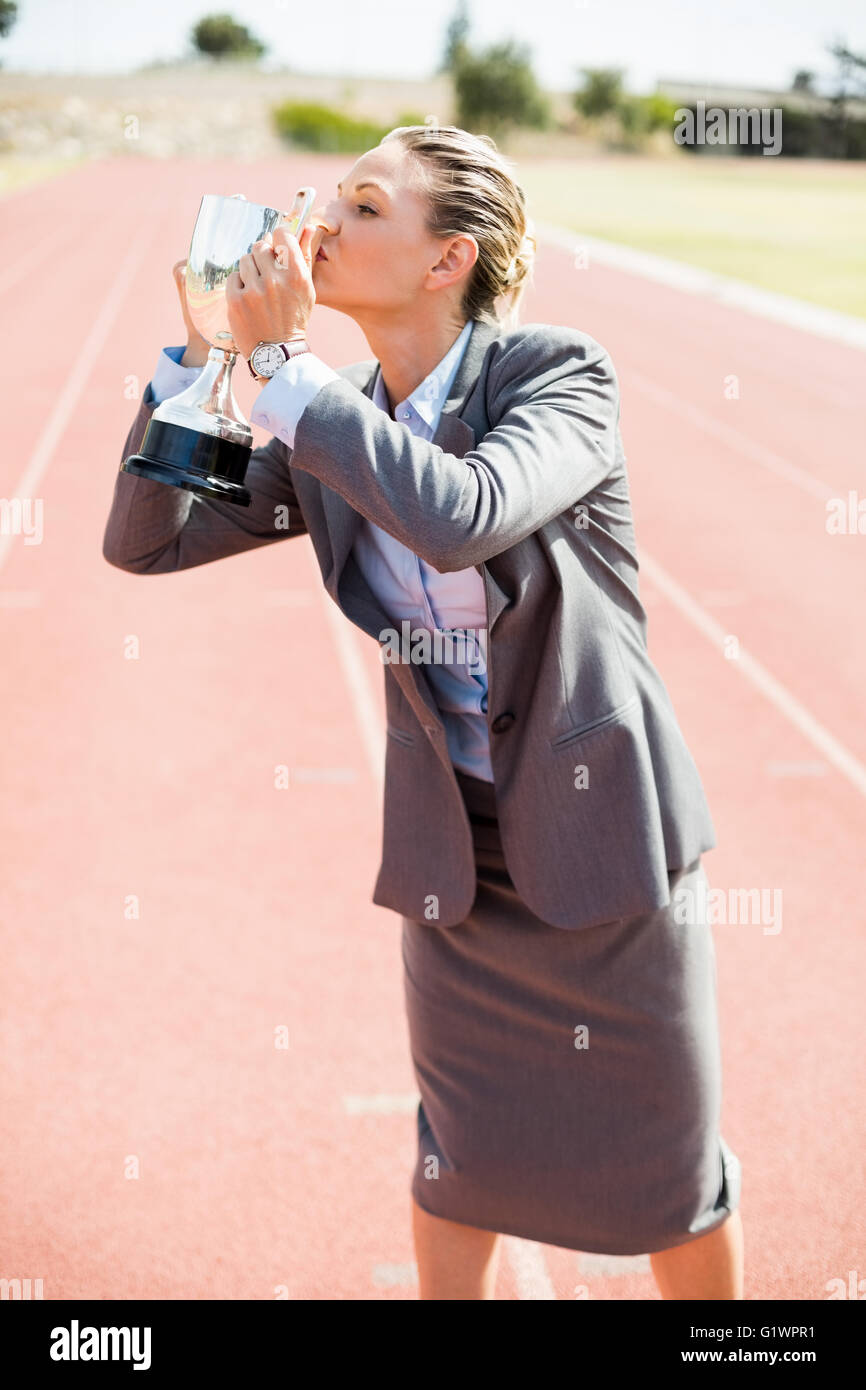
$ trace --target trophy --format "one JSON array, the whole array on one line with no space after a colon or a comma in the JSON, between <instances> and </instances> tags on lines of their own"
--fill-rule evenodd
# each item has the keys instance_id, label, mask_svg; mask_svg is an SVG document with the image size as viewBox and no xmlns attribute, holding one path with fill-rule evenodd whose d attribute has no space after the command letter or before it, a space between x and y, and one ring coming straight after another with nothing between
<instances>
[{"instance_id":1,"label":"trophy","mask_svg":"<svg viewBox=\"0 0 866 1390\"><path fill-rule=\"evenodd\" d=\"M252 429L237 405L231 382L231 372L238 354L228 323L225 288L228 277L237 269L240 257L250 252L254 244L283 223L297 238L309 216L315 196L315 188L301 187L288 214L249 202L240 193L230 197L208 194L203 196L191 240L185 273L187 305L195 328L211 346L206 363L198 378L185 390L156 406L144 433L139 452L124 460L120 470L186 489L198 495L250 506L252 498L243 484L252 448Z\"/></svg>"}]
</instances>

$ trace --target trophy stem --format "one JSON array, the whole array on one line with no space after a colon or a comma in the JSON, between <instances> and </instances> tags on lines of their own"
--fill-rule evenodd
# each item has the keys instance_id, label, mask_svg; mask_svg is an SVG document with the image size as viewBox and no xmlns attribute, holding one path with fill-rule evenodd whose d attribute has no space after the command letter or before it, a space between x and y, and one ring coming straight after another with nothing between
<instances>
[{"instance_id":1,"label":"trophy stem","mask_svg":"<svg viewBox=\"0 0 866 1390\"><path fill-rule=\"evenodd\" d=\"M153 414L159 419L193 427L203 432L211 433L249 448L252 442L252 431L237 403L232 386L231 374L238 355L235 350L212 346L206 363L199 376L185 391L164 401Z\"/></svg>"},{"instance_id":2,"label":"trophy stem","mask_svg":"<svg viewBox=\"0 0 866 1390\"><path fill-rule=\"evenodd\" d=\"M224 420L236 420L242 428L239 432L238 442L245 442L249 439L251 432L238 406L233 390L231 374L237 358L237 352L213 346L209 353L207 363L201 377L201 389L208 392L206 400L202 400L199 408Z\"/></svg>"}]
</instances>

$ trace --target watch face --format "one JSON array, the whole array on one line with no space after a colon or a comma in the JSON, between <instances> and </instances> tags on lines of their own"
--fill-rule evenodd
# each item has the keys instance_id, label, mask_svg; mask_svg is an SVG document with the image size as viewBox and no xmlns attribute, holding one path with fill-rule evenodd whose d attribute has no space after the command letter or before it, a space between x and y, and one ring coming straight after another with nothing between
<instances>
[{"instance_id":1,"label":"watch face","mask_svg":"<svg viewBox=\"0 0 866 1390\"><path fill-rule=\"evenodd\" d=\"M251 359L253 367L259 375L268 377L272 376L286 360L284 355L278 345L270 344L265 344L255 350Z\"/></svg>"}]
</instances>

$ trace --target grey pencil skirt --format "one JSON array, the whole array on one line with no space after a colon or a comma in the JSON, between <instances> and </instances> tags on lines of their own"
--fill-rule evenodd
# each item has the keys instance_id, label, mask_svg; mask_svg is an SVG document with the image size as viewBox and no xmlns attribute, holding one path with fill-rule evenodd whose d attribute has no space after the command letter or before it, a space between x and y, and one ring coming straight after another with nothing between
<instances>
[{"instance_id":1,"label":"grey pencil skirt","mask_svg":"<svg viewBox=\"0 0 866 1390\"><path fill-rule=\"evenodd\" d=\"M741 1163L719 1133L721 1082L714 942L707 922L678 924L670 907L585 929L566 930L543 922L525 906L507 872L496 820L495 792L491 783L457 772L472 824L478 880L477 895L468 917L454 928L402 917L405 1000L413 1065L421 1098L417 1112L418 1148L411 1195L425 1211L452 1221L557 1246L614 1255L651 1253L691 1241L723 1223L740 1202ZM700 860L670 873L671 889L692 886L705 871Z\"/></svg>"}]
</instances>

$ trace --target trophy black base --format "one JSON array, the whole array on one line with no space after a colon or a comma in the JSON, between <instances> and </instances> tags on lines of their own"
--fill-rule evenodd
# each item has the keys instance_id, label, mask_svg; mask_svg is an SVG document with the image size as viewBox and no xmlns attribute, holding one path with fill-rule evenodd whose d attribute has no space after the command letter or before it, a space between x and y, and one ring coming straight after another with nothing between
<instances>
[{"instance_id":1,"label":"trophy black base","mask_svg":"<svg viewBox=\"0 0 866 1390\"><path fill-rule=\"evenodd\" d=\"M243 482L251 454L250 448L218 436L208 434L170 422L151 418L143 436L140 453L130 456L120 465L122 471L187 490L200 496L222 500L246 507L251 506L252 496Z\"/></svg>"}]
</instances>

